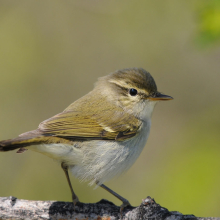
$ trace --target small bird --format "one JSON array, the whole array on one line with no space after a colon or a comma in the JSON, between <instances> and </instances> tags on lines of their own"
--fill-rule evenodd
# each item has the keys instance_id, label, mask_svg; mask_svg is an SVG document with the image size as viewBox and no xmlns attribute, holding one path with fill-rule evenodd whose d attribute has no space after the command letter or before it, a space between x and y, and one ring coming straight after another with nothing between
<instances>
[{"instance_id":1,"label":"small bird","mask_svg":"<svg viewBox=\"0 0 220 220\"><path fill-rule=\"evenodd\" d=\"M99 78L93 90L81 98L77 100L62 112L40 123L39 127L35 130L24 133L13 139L0 141L0 151L4 152L17 149L17 153L22 153L28 149L34 151L44 154L60 162L62 168L65 174L71 191L74 207L79 200L72 187L68 172L69 169L74 176L82 181L87 181L91 185L96 184L109 192L122 201L121 210L131 204L124 198L107 187L103 183L123 173L130 168L139 156L145 145L149 135L151 124L151 116L156 103L162 101L174 99L171 96L165 95L157 91L156 83L150 73L141 68L129 68L116 71L106 76Z\"/></svg>"}]
</instances>

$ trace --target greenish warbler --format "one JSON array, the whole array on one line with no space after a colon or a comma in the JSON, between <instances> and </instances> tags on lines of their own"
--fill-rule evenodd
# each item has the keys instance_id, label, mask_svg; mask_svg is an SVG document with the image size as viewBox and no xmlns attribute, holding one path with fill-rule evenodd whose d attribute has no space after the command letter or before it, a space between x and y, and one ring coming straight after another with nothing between
<instances>
[{"instance_id":1,"label":"greenish warbler","mask_svg":"<svg viewBox=\"0 0 220 220\"><path fill-rule=\"evenodd\" d=\"M72 198L74 205L79 201L72 187L68 173L69 168L73 175L81 180L90 182L90 185L95 184L103 188L115 196L123 202L121 209L130 204L127 200L107 187L103 183L123 173L130 168L139 156L145 145L149 135L151 124L151 117L155 104L159 101L172 99L172 97L162 94L157 91L156 83L150 73L141 68L131 68L117 71L106 76L99 78L93 90L73 103L66 109L62 112L42 122L36 130L27 132L20 135L16 138L0 142L0 151L10 151L16 149L21 153L28 149L44 154L59 161L64 171L72 194Z\"/></svg>"}]
</instances>

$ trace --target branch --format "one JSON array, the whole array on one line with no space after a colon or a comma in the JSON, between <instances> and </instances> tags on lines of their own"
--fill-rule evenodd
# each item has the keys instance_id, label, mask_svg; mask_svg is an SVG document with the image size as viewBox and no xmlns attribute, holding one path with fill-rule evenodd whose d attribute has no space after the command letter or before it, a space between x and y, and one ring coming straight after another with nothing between
<instances>
[{"instance_id":1,"label":"branch","mask_svg":"<svg viewBox=\"0 0 220 220\"><path fill-rule=\"evenodd\" d=\"M120 214L120 207L116 206L112 203L106 200L101 200L100 202L92 204L77 203L74 212L73 204L69 202L43 201L36 201L20 200L14 197L10 196L11 197L0 197L0 219L63 219L86 220L115 220L119 219L126 220L143 220L147 219L160 220L220 220L220 218L198 218L193 215L183 215L178 212L170 212L165 208L162 207L154 201L151 197L147 197L138 207L128 207L124 209L122 214Z\"/></svg>"}]
</instances>

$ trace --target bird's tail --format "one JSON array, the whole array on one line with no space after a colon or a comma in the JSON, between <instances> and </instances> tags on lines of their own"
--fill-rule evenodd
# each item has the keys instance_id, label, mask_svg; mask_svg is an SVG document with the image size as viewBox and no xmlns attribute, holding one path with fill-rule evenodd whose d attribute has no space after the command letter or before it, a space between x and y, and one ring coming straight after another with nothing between
<instances>
[{"instance_id":1,"label":"bird's tail","mask_svg":"<svg viewBox=\"0 0 220 220\"><path fill-rule=\"evenodd\" d=\"M46 141L41 139L43 139L43 137L37 137L33 138L29 137L24 138L22 137L17 137L17 138L1 141L0 142L0 152L12 151L13 150L18 149L22 149L18 151L19 153L24 152L21 150L25 148L23 147L27 147L29 146L42 144L42 143Z\"/></svg>"},{"instance_id":2,"label":"bird's tail","mask_svg":"<svg viewBox=\"0 0 220 220\"><path fill-rule=\"evenodd\" d=\"M0 152L13 151L11 150L20 149L16 152L20 153L24 152L26 148L35 145L47 144L62 143L72 143L70 140L58 137L50 136L44 136L39 130L35 130L33 131L27 132L18 136L17 138L1 141L0 142Z\"/></svg>"}]
</instances>

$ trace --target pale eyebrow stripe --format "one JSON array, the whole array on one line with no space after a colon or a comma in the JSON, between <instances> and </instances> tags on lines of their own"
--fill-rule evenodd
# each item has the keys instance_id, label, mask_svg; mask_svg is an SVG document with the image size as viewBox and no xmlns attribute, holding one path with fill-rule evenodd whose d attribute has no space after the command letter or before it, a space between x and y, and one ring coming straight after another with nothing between
<instances>
[{"instance_id":1,"label":"pale eyebrow stripe","mask_svg":"<svg viewBox=\"0 0 220 220\"><path fill-rule=\"evenodd\" d=\"M119 80L117 81L112 79L108 81L111 83L113 83L121 87L128 88L129 88L129 85L123 81L121 80Z\"/></svg>"},{"instance_id":2,"label":"pale eyebrow stripe","mask_svg":"<svg viewBox=\"0 0 220 220\"><path fill-rule=\"evenodd\" d=\"M140 94L149 95L148 92L147 92L143 89L136 87L136 86L129 83L125 83L124 81L120 80L117 81L113 79L109 80L110 83L113 83L118 86L122 89L127 91L128 90L131 88L133 88L137 89L138 93Z\"/></svg>"}]
</instances>

